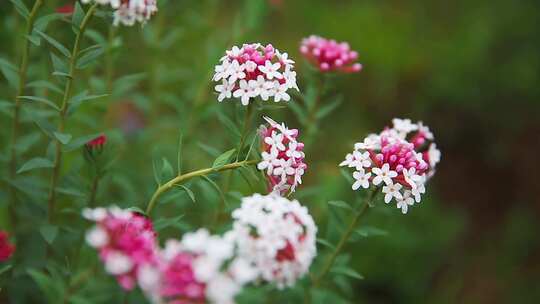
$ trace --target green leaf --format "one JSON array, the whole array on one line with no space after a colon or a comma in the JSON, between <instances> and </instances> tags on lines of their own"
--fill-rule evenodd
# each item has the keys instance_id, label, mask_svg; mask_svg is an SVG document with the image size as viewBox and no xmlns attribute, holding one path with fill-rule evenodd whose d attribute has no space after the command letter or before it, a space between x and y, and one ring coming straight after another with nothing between
<instances>
[{"instance_id":1,"label":"green leaf","mask_svg":"<svg viewBox=\"0 0 540 304\"><path fill-rule=\"evenodd\" d=\"M45 158L37 157L28 161L24 164L21 167L17 172L17 174L18 174L32 170L36 169L47 168L52 168L54 167L54 163L50 160Z\"/></svg>"},{"instance_id":2,"label":"green leaf","mask_svg":"<svg viewBox=\"0 0 540 304\"><path fill-rule=\"evenodd\" d=\"M341 167L340 172L345 179L350 183L348 184L353 184L354 182L353 178L351 173L344 168L342 168Z\"/></svg>"},{"instance_id":3,"label":"green leaf","mask_svg":"<svg viewBox=\"0 0 540 304\"><path fill-rule=\"evenodd\" d=\"M217 112L218 116L218 120L237 138L240 138L241 136L241 132L237 125L226 115L220 111Z\"/></svg>"},{"instance_id":4,"label":"green leaf","mask_svg":"<svg viewBox=\"0 0 540 304\"><path fill-rule=\"evenodd\" d=\"M59 57L55 54L52 51L50 54L54 70L60 72L66 73L68 71L67 62L63 59Z\"/></svg>"},{"instance_id":5,"label":"green leaf","mask_svg":"<svg viewBox=\"0 0 540 304\"><path fill-rule=\"evenodd\" d=\"M0 70L8 82L9 86L15 89L18 87L19 76L16 70L14 70L9 67L4 65L0 65Z\"/></svg>"},{"instance_id":6,"label":"green leaf","mask_svg":"<svg viewBox=\"0 0 540 304\"><path fill-rule=\"evenodd\" d=\"M227 204L226 198L220 187L211 179L207 176L206 175L202 175L201 178L202 178L214 187L220 196L221 200L223 201L224 205L228 205Z\"/></svg>"},{"instance_id":7,"label":"green leaf","mask_svg":"<svg viewBox=\"0 0 540 304\"><path fill-rule=\"evenodd\" d=\"M60 111L60 109L55 103L51 101L41 97L31 96L18 96L19 99L33 101L39 102L48 106L56 110L56 111Z\"/></svg>"},{"instance_id":8,"label":"green leaf","mask_svg":"<svg viewBox=\"0 0 540 304\"><path fill-rule=\"evenodd\" d=\"M41 44L41 39L39 37L32 35L25 35L25 36L30 42L36 46L40 46Z\"/></svg>"},{"instance_id":9,"label":"green leaf","mask_svg":"<svg viewBox=\"0 0 540 304\"><path fill-rule=\"evenodd\" d=\"M59 19L63 18L63 15L58 13L54 13L46 15L45 15L37 19L34 24L34 28L36 31L36 29L43 32L45 31L49 23L55 20L59 20Z\"/></svg>"},{"instance_id":10,"label":"green leaf","mask_svg":"<svg viewBox=\"0 0 540 304\"><path fill-rule=\"evenodd\" d=\"M225 152L216 158L212 166L212 169L216 170L219 169L224 166L228 163L230 159L233 155L235 153L236 149L232 149Z\"/></svg>"},{"instance_id":11,"label":"green leaf","mask_svg":"<svg viewBox=\"0 0 540 304\"><path fill-rule=\"evenodd\" d=\"M367 226L363 226L365 227L361 227L355 230L355 233L363 237L381 236L385 236L388 235L388 232L379 228L375 227Z\"/></svg>"},{"instance_id":12,"label":"green leaf","mask_svg":"<svg viewBox=\"0 0 540 304\"><path fill-rule=\"evenodd\" d=\"M182 133L180 133L178 146L177 155L177 174L180 175L181 175L182 171L182 155L183 141L183 137Z\"/></svg>"},{"instance_id":13,"label":"green leaf","mask_svg":"<svg viewBox=\"0 0 540 304\"><path fill-rule=\"evenodd\" d=\"M4 266L0 268L0 275L1 275L6 272L12 268L12 265L10 264L6 265L4 265Z\"/></svg>"},{"instance_id":14,"label":"green leaf","mask_svg":"<svg viewBox=\"0 0 540 304\"><path fill-rule=\"evenodd\" d=\"M133 212L138 213L142 215L146 215L145 211L138 207L134 206L135 207L131 207L127 208L127 210Z\"/></svg>"},{"instance_id":15,"label":"green leaf","mask_svg":"<svg viewBox=\"0 0 540 304\"><path fill-rule=\"evenodd\" d=\"M321 119L328 115L333 111L341 104L343 100L343 96L338 96L331 102L327 103L320 108L317 112L315 116L317 119Z\"/></svg>"},{"instance_id":16,"label":"green leaf","mask_svg":"<svg viewBox=\"0 0 540 304\"><path fill-rule=\"evenodd\" d=\"M26 19L29 17L30 13L28 9L22 0L10 0L14 5L18 13Z\"/></svg>"},{"instance_id":17,"label":"green leaf","mask_svg":"<svg viewBox=\"0 0 540 304\"><path fill-rule=\"evenodd\" d=\"M332 206L344 209L353 211L354 209L347 203L343 201L329 201L328 204Z\"/></svg>"},{"instance_id":18,"label":"green leaf","mask_svg":"<svg viewBox=\"0 0 540 304\"><path fill-rule=\"evenodd\" d=\"M162 159L161 175L161 179L164 180L168 180L174 177L174 172L172 166L168 160L164 157Z\"/></svg>"},{"instance_id":19,"label":"green leaf","mask_svg":"<svg viewBox=\"0 0 540 304\"><path fill-rule=\"evenodd\" d=\"M185 216L183 215L179 215L179 216L171 218L161 218L155 221L154 224L154 228L156 231L160 231L166 228L170 227L181 228L180 220Z\"/></svg>"},{"instance_id":20,"label":"green leaf","mask_svg":"<svg viewBox=\"0 0 540 304\"><path fill-rule=\"evenodd\" d=\"M52 83L48 81L44 80L36 80L38 81L34 81L27 84L27 87L36 88L47 89L51 91L53 91L57 93L62 94L63 92L59 87Z\"/></svg>"},{"instance_id":21,"label":"green leaf","mask_svg":"<svg viewBox=\"0 0 540 304\"><path fill-rule=\"evenodd\" d=\"M297 102L292 101L288 103L288 105L296 116L299 121L302 125L305 125L307 122L307 114L305 111Z\"/></svg>"},{"instance_id":22,"label":"green leaf","mask_svg":"<svg viewBox=\"0 0 540 304\"><path fill-rule=\"evenodd\" d=\"M38 117L33 117L34 122L39 128L42 132L46 134L49 138L54 139L55 139L54 135L53 134L56 130L54 126L52 124L45 120Z\"/></svg>"},{"instance_id":23,"label":"green leaf","mask_svg":"<svg viewBox=\"0 0 540 304\"><path fill-rule=\"evenodd\" d=\"M56 131L52 134L58 139L58 141L64 145L68 144L72 138L72 135L70 134L68 134L57 132Z\"/></svg>"},{"instance_id":24,"label":"green leaf","mask_svg":"<svg viewBox=\"0 0 540 304\"><path fill-rule=\"evenodd\" d=\"M71 78L73 77L69 74L64 72L57 71L55 71L51 74L54 76L58 76L68 78L72 79Z\"/></svg>"},{"instance_id":25,"label":"green leaf","mask_svg":"<svg viewBox=\"0 0 540 304\"><path fill-rule=\"evenodd\" d=\"M53 38L42 32L37 30L35 30L38 34L44 38L45 40L59 51L66 57L68 58L71 56L69 50L65 47L59 42Z\"/></svg>"},{"instance_id":26,"label":"green leaf","mask_svg":"<svg viewBox=\"0 0 540 304\"><path fill-rule=\"evenodd\" d=\"M196 201L195 196L193 192L187 187L183 185L179 184L175 185L176 186L182 188L188 195L194 204Z\"/></svg>"},{"instance_id":27,"label":"green leaf","mask_svg":"<svg viewBox=\"0 0 540 304\"><path fill-rule=\"evenodd\" d=\"M76 64L77 69L83 69L87 67L94 62L97 58L101 56L104 52L103 48L99 48L88 52L82 56L77 60L77 66Z\"/></svg>"},{"instance_id":28,"label":"green leaf","mask_svg":"<svg viewBox=\"0 0 540 304\"><path fill-rule=\"evenodd\" d=\"M40 232L42 236L48 244L52 244L54 241L57 235L59 230L57 226L51 225L45 225L41 227L40 228Z\"/></svg>"},{"instance_id":29,"label":"green leaf","mask_svg":"<svg viewBox=\"0 0 540 304\"><path fill-rule=\"evenodd\" d=\"M80 28L81 23L84 18L84 14L85 14L84 10L81 6L77 0L72 17L72 23L76 28Z\"/></svg>"},{"instance_id":30,"label":"green leaf","mask_svg":"<svg viewBox=\"0 0 540 304\"><path fill-rule=\"evenodd\" d=\"M88 91L86 90L74 96L69 100L68 115L69 115L73 114L82 104L83 102L101 98L108 96L108 94L94 95L87 95Z\"/></svg>"},{"instance_id":31,"label":"green leaf","mask_svg":"<svg viewBox=\"0 0 540 304\"><path fill-rule=\"evenodd\" d=\"M364 279L364 278L361 274L350 268L346 267L333 267L331 270L332 273L343 275L356 279L360 280Z\"/></svg>"},{"instance_id":32,"label":"green leaf","mask_svg":"<svg viewBox=\"0 0 540 304\"><path fill-rule=\"evenodd\" d=\"M336 249L337 248L328 241L323 239L319 239L319 238L315 241L320 244L325 246L333 250L334 250Z\"/></svg>"},{"instance_id":33,"label":"green leaf","mask_svg":"<svg viewBox=\"0 0 540 304\"><path fill-rule=\"evenodd\" d=\"M220 155L220 151L213 147L208 145L201 142L198 142L197 145L203 150L211 156L216 157Z\"/></svg>"}]
</instances>

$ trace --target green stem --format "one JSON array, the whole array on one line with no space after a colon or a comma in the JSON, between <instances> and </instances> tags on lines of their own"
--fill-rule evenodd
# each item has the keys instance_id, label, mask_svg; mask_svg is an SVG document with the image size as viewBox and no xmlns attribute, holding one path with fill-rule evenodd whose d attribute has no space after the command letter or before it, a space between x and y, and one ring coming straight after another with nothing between
<instances>
[{"instance_id":1,"label":"green stem","mask_svg":"<svg viewBox=\"0 0 540 304\"><path fill-rule=\"evenodd\" d=\"M353 218L346 230L342 236L334 252L328 259L324 265L322 270L319 276L314 279L313 287L317 288L319 286L322 280L327 274L330 270L334 263L337 257L347 242L352 233L356 227L360 219L365 213L369 206L373 201L377 192L378 192L378 188L374 188L371 192L368 197L361 206L355 213Z\"/></svg>"},{"instance_id":2,"label":"green stem","mask_svg":"<svg viewBox=\"0 0 540 304\"><path fill-rule=\"evenodd\" d=\"M148 215L150 215L154 207L157 202L158 197L165 192L169 190L176 185L180 184L192 178L209 174L213 172L220 172L228 170L232 170L243 166L250 165L257 163L259 161L253 160L244 160L246 161L235 162L224 166L219 168L208 168L190 172L182 175L179 175L162 185L157 188L147 206L146 213Z\"/></svg>"},{"instance_id":3,"label":"green stem","mask_svg":"<svg viewBox=\"0 0 540 304\"><path fill-rule=\"evenodd\" d=\"M241 151L245 143L247 137L249 133L249 129L251 125L251 123L252 117L254 113L253 108L254 107L252 103L248 104L245 114L243 128L238 148L237 149L237 153L236 160L238 160L240 156Z\"/></svg>"},{"instance_id":4,"label":"green stem","mask_svg":"<svg viewBox=\"0 0 540 304\"><path fill-rule=\"evenodd\" d=\"M21 100L17 97L24 95L26 83L30 47L29 40L25 36L24 40L19 71L19 81L15 99L14 112L12 127L11 142L10 144L11 152L9 164L9 178L13 181L16 175L17 165L17 151L16 146L19 132ZM37 13L43 4L43 0L36 0L28 18L25 34L28 36L32 33L34 22L37 16ZM10 187L10 202L9 207L10 217L13 222L13 226L15 226L16 220L15 206L16 200L16 187Z\"/></svg>"},{"instance_id":5,"label":"green stem","mask_svg":"<svg viewBox=\"0 0 540 304\"><path fill-rule=\"evenodd\" d=\"M67 111L69 106L69 101L72 93L75 69L82 39L87 26L90 20L93 15L98 3L94 3L89 9L83 19L76 37L74 45L70 56L69 67L69 75L67 78L60 110L60 119L58 127L58 132L63 133L65 128ZM61 144L59 140L55 140L55 158L52 176L51 177L48 199L48 221L51 222L53 217L56 199L56 187L58 182L60 170L61 168L62 154Z\"/></svg>"},{"instance_id":6,"label":"green stem","mask_svg":"<svg viewBox=\"0 0 540 304\"><path fill-rule=\"evenodd\" d=\"M88 207L93 208L95 204L95 200L97 195L98 185L99 187L100 176L98 175L97 174L94 178L92 183L90 195L88 203Z\"/></svg>"}]
</instances>

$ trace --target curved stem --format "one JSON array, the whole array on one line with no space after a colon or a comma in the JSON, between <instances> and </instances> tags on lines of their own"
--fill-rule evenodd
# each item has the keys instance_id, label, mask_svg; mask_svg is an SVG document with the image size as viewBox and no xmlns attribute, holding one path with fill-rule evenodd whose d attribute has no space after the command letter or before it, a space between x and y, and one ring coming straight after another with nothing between
<instances>
[{"instance_id":1,"label":"curved stem","mask_svg":"<svg viewBox=\"0 0 540 304\"><path fill-rule=\"evenodd\" d=\"M160 195L169 190L174 186L182 183L189 179L200 176L209 174L213 172L218 172L235 169L243 166L257 163L259 161L253 160L246 160L244 161L236 162L229 164L223 166L219 168L208 168L190 172L182 175L179 175L164 184L159 186L152 196L151 200L149 202L145 213L149 216L157 201Z\"/></svg>"},{"instance_id":2,"label":"curved stem","mask_svg":"<svg viewBox=\"0 0 540 304\"><path fill-rule=\"evenodd\" d=\"M58 132L63 133L65 128L65 121L70 99L72 93L75 69L82 39L87 26L90 20L93 15L98 3L94 3L89 9L81 23L79 30L76 36L75 42L70 56L69 67L69 76L67 77L60 112L60 119L58 127ZM52 220L52 217L54 213L56 198L56 188L58 181L61 166L62 156L61 144L58 139L55 142L55 158L53 172L51 178L48 200L48 218L49 224Z\"/></svg>"},{"instance_id":3,"label":"curved stem","mask_svg":"<svg viewBox=\"0 0 540 304\"><path fill-rule=\"evenodd\" d=\"M327 274L329 272L335 261L335 260L341 251L356 227L360 219L365 213L369 206L373 201L376 195L378 188L374 188L371 192L360 208L355 213L353 218L344 234L342 236L334 252L328 259L324 265L322 270L319 276L315 278L313 285L316 289L319 286L322 280Z\"/></svg>"},{"instance_id":4,"label":"curved stem","mask_svg":"<svg viewBox=\"0 0 540 304\"><path fill-rule=\"evenodd\" d=\"M17 151L16 146L19 134L20 114L20 109L21 105L18 96L24 95L26 83L30 48L29 39L25 37L24 40L19 71L19 81L15 99L14 110L14 114L12 124L12 130L10 148L9 176L12 181L16 176L17 164ZM37 13L43 4L43 0L36 0L28 18L25 34L27 36L32 33L34 22L37 16ZM14 208L14 205L16 201L16 189L12 186L10 189L10 202L9 207L10 217L14 224L16 221L16 216Z\"/></svg>"}]
</instances>

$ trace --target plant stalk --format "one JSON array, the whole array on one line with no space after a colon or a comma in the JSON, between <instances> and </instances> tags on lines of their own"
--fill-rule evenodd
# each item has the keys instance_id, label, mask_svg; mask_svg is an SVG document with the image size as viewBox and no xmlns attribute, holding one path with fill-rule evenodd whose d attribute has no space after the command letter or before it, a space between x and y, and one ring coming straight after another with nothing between
<instances>
[{"instance_id":1,"label":"plant stalk","mask_svg":"<svg viewBox=\"0 0 540 304\"><path fill-rule=\"evenodd\" d=\"M76 36L75 42L70 56L69 67L69 76L66 81L60 112L60 119L58 127L58 132L63 133L65 128L67 111L69 106L69 100L72 94L74 77L77 60L79 54L81 42L86 28L94 13L98 3L94 3L89 9L82 20L79 30ZM48 199L48 220L51 224L53 217L56 200L56 185L57 187L60 172L62 159L62 155L61 142L57 139L55 142L55 158L52 176L51 177Z\"/></svg>"},{"instance_id":2,"label":"plant stalk","mask_svg":"<svg viewBox=\"0 0 540 304\"><path fill-rule=\"evenodd\" d=\"M356 227L360 219L365 213L369 206L373 201L377 192L378 188L374 188L371 192L368 197L361 206L356 212L346 231L342 236L334 252L328 259L324 265L322 270L319 276L315 278L313 285L316 289L319 286L322 280L327 274L330 270L334 263L337 257L347 242L352 233Z\"/></svg>"},{"instance_id":3,"label":"plant stalk","mask_svg":"<svg viewBox=\"0 0 540 304\"><path fill-rule=\"evenodd\" d=\"M19 82L15 98L14 113L12 124L12 130L10 147L9 176L12 181L15 179L17 167L17 151L16 146L19 134L20 116L21 100L17 97L20 96L25 95L25 90L29 57L30 46L29 39L25 37L23 45L19 70ZM36 0L28 18L25 34L27 35L31 35L33 28L34 22L37 16L37 13L43 4L43 0ZM14 227L16 222L16 214L15 210L16 196L16 188L12 186L10 188L10 196L9 213Z\"/></svg>"},{"instance_id":4,"label":"plant stalk","mask_svg":"<svg viewBox=\"0 0 540 304\"><path fill-rule=\"evenodd\" d=\"M228 170L232 170L246 165L250 165L254 164L258 162L257 160L246 160L244 161L236 162L229 164L223 166L219 168L208 168L190 172L185 174L179 175L162 185L157 188L147 206L146 213L148 215L150 215L160 195L169 190L176 185L180 184L192 178L200 176L209 174L213 172L220 172Z\"/></svg>"}]
</instances>

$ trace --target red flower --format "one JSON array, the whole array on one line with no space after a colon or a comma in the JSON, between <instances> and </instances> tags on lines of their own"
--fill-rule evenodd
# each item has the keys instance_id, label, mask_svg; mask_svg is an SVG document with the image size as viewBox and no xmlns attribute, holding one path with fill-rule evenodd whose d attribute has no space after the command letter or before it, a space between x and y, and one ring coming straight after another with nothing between
<instances>
[{"instance_id":1,"label":"red flower","mask_svg":"<svg viewBox=\"0 0 540 304\"><path fill-rule=\"evenodd\" d=\"M15 246L10 243L9 242L9 237L8 233L4 231L0 231L0 262L6 261L7 260L11 257L15 250Z\"/></svg>"},{"instance_id":2,"label":"red flower","mask_svg":"<svg viewBox=\"0 0 540 304\"><path fill-rule=\"evenodd\" d=\"M65 15L72 15L74 11L74 5L71 3L69 3L57 8L56 9L56 13L62 14Z\"/></svg>"},{"instance_id":3,"label":"red flower","mask_svg":"<svg viewBox=\"0 0 540 304\"><path fill-rule=\"evenodd\" d=\"M86 146L91 149L97 148L101 148L105 145L107 141L107 137L105 135L101 135L96 138L87 142Z\"/></svg>"}]
</instances>

